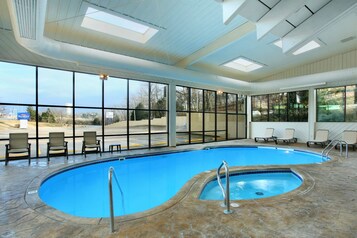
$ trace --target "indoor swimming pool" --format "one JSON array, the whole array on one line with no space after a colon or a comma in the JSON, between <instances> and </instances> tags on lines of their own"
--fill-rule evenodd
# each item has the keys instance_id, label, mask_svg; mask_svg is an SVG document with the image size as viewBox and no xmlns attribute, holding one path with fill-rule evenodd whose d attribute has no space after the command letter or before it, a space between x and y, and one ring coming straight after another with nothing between
<instances>
[{"instance_id":1,"label":"indoor swimming pool","mask_svg":"<svg viewBox=\"0 0 357 238\"><path fill-rule=\"evenodd\" d=\"M259 166L313 164L325 162L327 159L318 154L296 150L271 147L219 147L208 149L150 155L121 160L98 161L92 164L80 165L53 173L43 180L39 190L39 196L44 203L53 208L74 216L89 218L109 217L108 169L112 166L115 170L113 177L113 188L115 216L127 215L149 210L163 204L173 197L194 176L203 172L215 171L224 159L230 167L241 166Z\"/></svg>"}]
</instances>

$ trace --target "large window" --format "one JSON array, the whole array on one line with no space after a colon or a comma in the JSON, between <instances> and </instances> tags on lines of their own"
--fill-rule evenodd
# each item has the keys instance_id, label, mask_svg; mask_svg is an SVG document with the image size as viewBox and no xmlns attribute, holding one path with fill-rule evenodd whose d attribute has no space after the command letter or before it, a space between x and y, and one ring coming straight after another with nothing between
<instances>
[{"instance_id":1,"label":"large window","mask_svg":"<svg viewBox=\"0 0 357 238\"><path fill-rule=\"evenodd\" d=\"M252 96L251 100L252 104L252 121L268 121L268 95L261 95L259 96Z\"/></svg>"},{"instance_id":2,"label":"large window","mask_svg":"<svg viewBox=\"0 0 357 238\"><path fill-rule=\"evenodd\" d=\"M347 86L346 89L346 118L345 116L346 122L357 122L357 85L353 85L351 86Z\"/></svg>"},{"instance_id":3,"label":"large window","mask_svg":"<svg viewBox=\"0 0 357 238\"><path fill-rule=\"evenodd\" d=\"M266 121L277 122L308 122L308 91L306 90L302 91L293 92L272 94L266 95L252 96L252 121L257 122L261 121L266 122Z\"/></svg>"},{"instance_id":4,"label":"large window","mask_svg":"<svg viewBox=\"0 0 357 238\"><path fill-rule=\"evenodd\" d=\"M178 145L182 144L199 143L241 138L246 138L246 131L245 96L241 95L219 92L208 90L177 86L176 89L176 142Z\"/></svg>"},{"instance_id":5,"label":"large window","mask_svg":"<svg viewBox=\"0 0 357 238\"><path fill-rule=\"evenodd\" d=\"M0 141L2 145L8 143L9 133L16 132L28 132L31 145L31 157L37 157L46 156L47 145L49 132L64 132L70 154L81 153L81 148L84 131L97 131L97 138L101 140L103 150L108 152L110 144L121 144L123 149L147 148L168 146L168 85L164 84L112 77L106 80L100 80L98 75L82 73L0 62L0 79L2 83L0 90ZM18 120L18 114L28 114L28 119L25 124ZM0 150L0 158L4 158L4 145Z\"/></svg>"},{"instance_id":6,"label":"large window","mask_svg":"<svg viewBox=\"0 0 357 238\"><path fill-rule=\"evenodd\" d=\"M330 88L317 89L317 122L357 122L357 89L356 85L347 86Z\"/></svg>"},{"instance_id":7,"label":"large window","mask_svg":"<svg viewBox=\"0 0 357 238\"><path fill-rule=\"evenodd\" d=\"M190 142L189 137L189 126L190 122L189 103L190 99L189 94L189 89L190 88L186 87L177 86L176 89L176 142L178 145L181 144L187 144Z\"/></svg>"},{"instance_id":8,"label":"large window","mask_svg":"<svg viewBox=\"0 0 357 238\"><path fill-rule=\"evenodd\" d=\"M0 78L1 82L0 93L0 102L3 103L29 104L35 104L36 100L36 67L8 63L0 62Z\"/></svg>"}]
</instances>

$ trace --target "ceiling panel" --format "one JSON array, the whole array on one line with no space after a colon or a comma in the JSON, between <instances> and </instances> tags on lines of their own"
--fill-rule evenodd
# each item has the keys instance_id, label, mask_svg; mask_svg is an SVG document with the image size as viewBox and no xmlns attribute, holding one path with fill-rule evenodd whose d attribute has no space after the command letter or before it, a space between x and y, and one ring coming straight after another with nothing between
<instances>
[{"instance_id":1,"label":"ceiling panel","mask_svg":"<svg viewBox=\"0 0 357 238\"><path fill-rule=\"evenodd\" d=\"M279 0L263 0L260 2L262 2L270 8L272 8L279 2L281 1Z\"/></svg>"},{"instance_id":2,"label":"ceiling panel","mask_svg":"<svg viewBox=\"0 0 357 238\"><path fill-rule=\"evenodd\" d=\"M312 16L312 14L306 7L302 7L295 13L287 18L286 20L294 26L296 27L302 23L304 21L311 16Z\"/></svg>"},{"instance_id":3,"label":"ceiling panel","mask_svg":"<svg viewBox=\"0 0 357 238\"><path fill-rule=\"evenodd\" d=\"M315 13L328 3L332 1L330 0L309 0L307 4L306 5L311 11Z\"/></svg>"}]
</instances>

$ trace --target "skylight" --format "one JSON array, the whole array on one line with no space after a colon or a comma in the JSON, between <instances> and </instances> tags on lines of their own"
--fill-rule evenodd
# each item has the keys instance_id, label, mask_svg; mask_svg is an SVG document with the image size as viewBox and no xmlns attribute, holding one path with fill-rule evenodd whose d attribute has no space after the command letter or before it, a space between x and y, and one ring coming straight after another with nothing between
<instances>
[{"instance_id":1,"label":"skylight","mask_svg":"<svg viewBox=\"0 0 357 238\"><path fill-rule=\"evenodd\" d=\"M297 55L311 50L316 48L320 47L320 43L319 45L316 41L311 41L305 45L294 52L292 53L295 55ZM273 44L281 48L282 48L282 40L277 40L279 41L275 41Z\"/></svg>"},{"instance_id":2,"label":"skylight","mask_svg":"<svg viewBox=\"0 0 357 238\"><path fill-rule=\"evenodd\" d=\"M229 62L223 65L224 66L228 67L245 72L250 72L260 68L264 66L257 63L247 59L240 57L235 60Z\"/></svg>"},{"instance_id":3,"label":"skylight","mask_svg":"<svg viewBox=\"0 0 357 238\"><path fill-rule=\"evenodd\" d=\"M274 41L276 42L272 43L280 48L282 48L282 40L277 40L279 41Z\"/></svg>"},{"instance_id":4,"label":"skylight","mask_svg":"<svg viewBox=\"0 0 357 238\"><path fill-rule=\"evenodd\" d=\"M142 43L145 43L158 32L158 30L150 27L127 19L98 10L94 8L88 7L85 15L82 22L81 26L85 28L111 35Z\"/></svg>"},{"instance_id":5,"label":"skylight","mask_svg":"<svg viewBox=\"0 0 357 238\"><path fill-rule=\"evenodd\" d=\"M314 41L311 41L305 45L294 52L292 53L295 55L297 55L311 50L316 48L320 47L320 43L319 45L318 43Z\"/></svg>"}]
</instances>

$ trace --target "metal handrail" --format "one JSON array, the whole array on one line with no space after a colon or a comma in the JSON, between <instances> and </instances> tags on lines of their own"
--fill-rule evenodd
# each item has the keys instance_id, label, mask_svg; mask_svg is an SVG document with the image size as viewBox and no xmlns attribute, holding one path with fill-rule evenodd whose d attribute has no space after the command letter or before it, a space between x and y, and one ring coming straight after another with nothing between
<instances>
[{"instance_id":1,"label":"metal handrail","mask_svg":"<svg viewBox=\"0 0 357 238\"><path fill-rule=\"evenodd\" d=\"M348 143L345 141L340 140L340 156L342 156L342 154L343 148L342 143L344 143L346 147L346 151L345 158L348 158Z\"/></svg>"},{"instance_id":2,"label":"metal handrail","mask_svg":"<svg viewBox=\"0 0 357 238\"><path fill-rule=\"evenodd\" d=\"M231 214L232 212L230 209L230 196L229 183L230 185L229 176L229 170L228 165L226 161L223 161L222 163L217 170L216 174L217 176L217 180L222 192L224 199L224 205L226 206L226 210L224 210L224 213L227 214ZM223 165L225 169L226 183L226 190L223 188L220 176L220 171L222 167Z\"/></svg>"},{"instance_id":3,"label":"metal handrail","mask_svg":"<svg viewBox=\"0 0 357 238\"><path fill-rule=\"evenodd\" d=\"M335 140L331 140L329 144L325 147L321 154L322 157L327 157L330 151L338 144L339 144L340 148L340 156L342 156L343 152L343 145L341 144L345 144L346 148L346 153L345 157L348 158L348 145L346 141L345 141L334 139Z\"/></svg>"},{"instance_id":4,"label":"metal handrail","mask_svg":"<svg viewBox=\"0 0 357 238\"><path fill-rule=\"evenodd\" d=\"M114 210L113 197L112 180L113 174L115 171L113 167L110 167L108 171L108 176L109 194L109 198L110 216L110 229L113 234L114 231Z\"/></svg>"}]
</instances>

